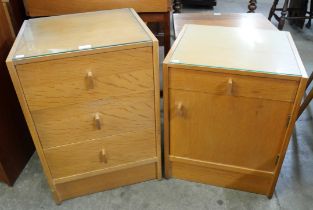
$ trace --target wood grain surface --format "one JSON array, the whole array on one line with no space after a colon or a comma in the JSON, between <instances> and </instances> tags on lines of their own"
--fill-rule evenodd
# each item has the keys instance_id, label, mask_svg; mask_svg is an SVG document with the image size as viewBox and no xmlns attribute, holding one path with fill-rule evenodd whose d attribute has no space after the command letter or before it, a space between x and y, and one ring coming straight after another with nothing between
<instances>
[{"instance_id":1,"label":"wood grain surface","mask_svg":"<svg viewBox=\"0 0 313 210\"><path fill-rule=\"evenodd\" d=\"M196 71L189 70L183 69L174 69L174 68L170 70L169 75L170 80L169 84L169 88L174 89L197 91L203 92L211 94L221 95L225 95L227 92L227 84L229 79L233 80L232 81L232 89L231 94L232 96L241 97L260 98L290 102L294 101L297 92L298 82L296 81L276 79L255 77L251 76L244 76L232 74L217 73Z\"/></svg>"},{"instance_id":2,"label":"wood grain surface","mask_svg":"<svg viewBox=\"0 0 313 210\"><path fill-rule=\"evenodd\" d=\"M161 167L159 101L159 73L158 44L157 40L132 9L127 9L128 13L133 17L144 35L148 37L149 42L139 43L131 43L109 47L55 54L50 54L46 56L18 59L13 58L19 47L27 26L27 22L24 24L7 60L7 65L31 133L39 156L53 194L55 201L59 203L66 199L90 193L161 177Z\"/></svg>"},{"instance_id":3,"label":"wood grain surface","mask_svg":"<svg viewBox=\"0 0 313 210\"><path fill-rule=\"evenodd\" d=\"M72 105L59 107L32 112L33 119L35 123L43 148L47 148L69 144L96 139L102 138L106 136L116 135L123 132L137 131L146 128L151 128L155 127L154 105L154 95L152 91L139 94L133 94L126 96L113 97L95 101L90 101L83 103ZM95 119L95 114L99 115L99 126L98 128Z\"/></svg>"},{"instance_id":4,"label":"wood grain surface","mask_svg":"<svg viewBox=\"0 0 313 210\"><path fill-rule=\"evenodd\" d=\"M65 146L44 150L45 155L53 178L59 178L88 172L105 168L107 168L122 164L129 163L154 157L156 157L155 133L154 128L150 128L133 132L117 135L107 137L97 140L84 142L72 145ZM102 149L105 149L107 154L107 162L102 162L100 153Z\"/></svg>"},{"instance_id":5,"label":"wood grain surface","mask_svg":"<svg viewBox=\"0 0 313 210\"><path fill-rule=\"evenodd\" d=\"M97 54L36 63L19 65L17 66L17 70L29 108L32 111L78 103L90 100L95 100L104 98L110 96L124 95L136 92L140 92L154 89L153 84L153 71L151 71L152 61L152 53L151 48L139 48L136 49ZM93 72L94 87L90 88L88 83L87 72Z\"/></svg>"},{"instance_id":6,"label":"wood grain surface","mask_svg":"<svg viewBox=\"0 0 313 210\"><path fill-rule=\"evenodd\" d=\"M240 190L244 190L250 192L264 194L266 194L272 178L271 177L254 175L255 174L247 174L238 172L228 171L224 169L223 170L189 164L177 162L172 162L172 172L173 177L176 177L181 179L213 185Z\"/></svg>"},{"instance_id":7,"label":"wood grain surface","mask_svg":"<svg viewBox=\"0 0 313 210\"><path fill-rule=\"evenodd\" d=\"M171 90L170 93L170 154L179 157L184 157L211 162L231 165L267 171L274 171L276 158L280 151L279 150L282 143L284 134L287 128L288 115L291 114L292 104L288 102L282 102L270 100L255 99L240 97L211 95L203 93ZM182 104L182 114L177 114L176 105L178 102Z\"/></svg>"},{"instance_id":8,"label":"wood grain surface","mask_svg":"<svg viewBox=\"0 0 313 210\"><path fill-rule=\"evenodd\" d=\"M156 164L152 163L154 164L149 164L128 169L117 171L112 172L86 178L83 179L56 185L56 188L61 199L63 200L73 198L79 196L111 189L123 186L137 183L157 178L155 171L156 171Z\"/></svg>"}]
</instances>

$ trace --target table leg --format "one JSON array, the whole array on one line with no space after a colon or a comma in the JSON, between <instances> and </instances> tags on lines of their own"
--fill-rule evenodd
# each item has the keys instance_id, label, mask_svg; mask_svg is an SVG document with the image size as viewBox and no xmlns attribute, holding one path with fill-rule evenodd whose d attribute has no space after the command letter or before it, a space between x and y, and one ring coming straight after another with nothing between
<instances>
[{"instance_id":1,"label":"table leg","mask_svg":"<svg viewBox=\"0 0 313 210\"><path fill-rule=\"evenodd\" d=\"M174 13L181 13L182 5L181 0L174 0L173 3L173 7Z\"/></svg>"},{"instance_id":2,"label":"table leg","mask_svg":"<svg viewBox=\"0 0 313 210\"><path fill-rule=\"evenodd\" d=\"M248 13L254 13L257 7L257 0L250 0L249 2L248 9L249 9Z\"/></svg>"}]
</instances>

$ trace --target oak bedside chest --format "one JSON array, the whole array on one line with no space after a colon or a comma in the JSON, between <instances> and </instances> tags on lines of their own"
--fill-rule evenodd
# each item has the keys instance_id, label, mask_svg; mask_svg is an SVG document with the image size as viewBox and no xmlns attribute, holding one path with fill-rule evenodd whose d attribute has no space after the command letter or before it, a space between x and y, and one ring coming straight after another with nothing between
<instances>
[{"instance_id":1,"label":"oak bedside chest","mask_svg":"<svg viewBox=\"0 0 313 210\"><path fill-rule=\"evenodd\" d=\"M132 9L121 9L35 19L25 21L7 60L9 70L40 159L56 202L86 194L152 179L161 178L160 145L158 42L146 26Z\"/></svg>"},{"instance_id":2,"label":"oak bedside chest","mask_svg":"<svg viewBox=\"0 0 313 210\"><path fill-rule=\"evenodd\" d=\"M258 29L205 26L195 25L185 25L164 62L164 82L165 168L166 177L172 177L263 194L272 197L295 122L301 99L303 95L307 79L307 75L293 41L289 33L285 32Z\"/></svg>"}]
</instances>

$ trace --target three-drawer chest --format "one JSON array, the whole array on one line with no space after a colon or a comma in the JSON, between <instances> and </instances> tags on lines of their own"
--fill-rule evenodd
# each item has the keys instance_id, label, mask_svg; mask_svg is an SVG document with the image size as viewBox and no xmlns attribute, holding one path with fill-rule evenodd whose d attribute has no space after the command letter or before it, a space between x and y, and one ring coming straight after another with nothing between
<instances>
[{"instance_id":1,"label":"three-drawer chest","mask_svg":"<svg viewBox=\"0 0 313 210\"><path fill-rule=\"evenodd\" d=\"M135 12L131 8L42 18L25 21L7 60L7 65L37 150L40 159L56 202L82 195L161 177L159 101L159 72L158 43L156 39Z\"/></svg>"},{"instance_id":2,"label":"three-drawer chest","mask_svg":"<svg viewBox=\"0 0 313 210\"><path fill-rule=\"evenodd\" d=\"M307 75L289 32L256 29L247 27L238 28L194 25L185 25L164 62L164 135L165 173L167 177L173 177L253 192L272 196L279 174L293 129L307 80Z\"/></svg>"}]
</instances>

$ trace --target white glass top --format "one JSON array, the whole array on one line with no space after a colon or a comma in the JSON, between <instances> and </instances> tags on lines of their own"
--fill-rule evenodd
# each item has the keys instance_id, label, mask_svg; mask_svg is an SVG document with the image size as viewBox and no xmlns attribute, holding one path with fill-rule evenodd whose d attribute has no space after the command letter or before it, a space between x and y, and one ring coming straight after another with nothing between
<instances>
[{"instance_id":1,"label":"white glass top","mask_svg":"<svg viewBox=\"0 0 313 210\"><path fill-rule=\"evenodd\" d=\"M251 71L274 74L291 75L301 75L301 71L298 64L288 37L288 32L250 28L240 28L197 25L186 25L185 31L172 56L169 62L172 63L197 66L205 66L215 68L223 68L236 70Z\"/></svg>"}]
</instances>

